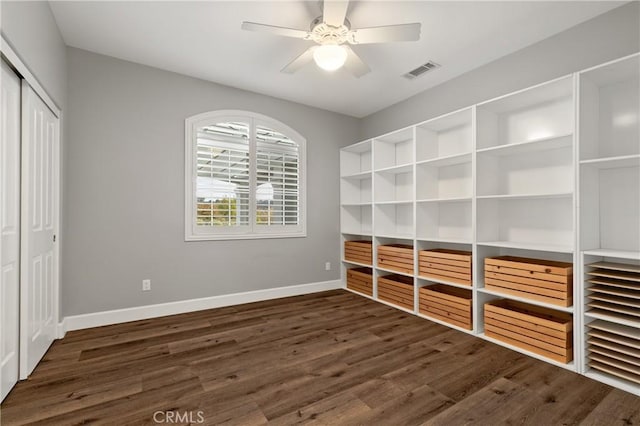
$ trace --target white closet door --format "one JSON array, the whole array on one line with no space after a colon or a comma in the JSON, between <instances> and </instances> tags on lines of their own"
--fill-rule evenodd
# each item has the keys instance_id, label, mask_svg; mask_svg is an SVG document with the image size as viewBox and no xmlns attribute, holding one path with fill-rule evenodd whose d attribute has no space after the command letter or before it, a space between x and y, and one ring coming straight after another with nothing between
<instances>
[{"instance_id":1,"label":"white closet door","mask_svg":"<svg viewBox=\"0 0 640 426\"><path fill-rule=\"evenodd\" d=\"M55 229L57 225L58 195L59 120L24 80L22 86L22 202L21 229L22 233L21 262L21 315L20 378L24 379L32 372L55 338L57 317L57 250L55 250Z\"/></svg>"},{"instance_id":2,"label":"white closet door","mask_svg":"<svg viewBox=\"0 0 640 426\"><path fill-rule=\"evenodd\" d=\"M1 262L0 271L0 402L4 399L17 381L19 369L19 293L20 271L20 136L21 92L20 79L1 59L1 79L0 168L0 256Z\"/></svg>"}]
</instances>

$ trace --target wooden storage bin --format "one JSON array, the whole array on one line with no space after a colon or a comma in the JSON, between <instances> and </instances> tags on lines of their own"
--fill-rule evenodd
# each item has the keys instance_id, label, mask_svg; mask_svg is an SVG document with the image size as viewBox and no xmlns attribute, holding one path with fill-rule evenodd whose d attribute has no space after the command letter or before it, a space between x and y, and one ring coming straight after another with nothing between
<instances>
[{"instance_id":1,"label":"wooden storage bin","mask_svg":"<svg viewBox=\"0 0 640 426\"><path fill-rule=\"evenodd\" d=\"M364 240L357 240L355 241L345 241L344 246L344 254L345 260L369 265L372 265L373 258L372 253L372 242Z\"/></svg>"},{"instance_id":2,"label":"wooden storage bin","mask_svg":"<svg viewBox=\"0 0 640 426\"><path fill-rule=\"evenodd\" d=\"M504 342L563 363L569 363L573 358L572 315L565 313L514 301L504 299L484 304L485 335Z\"/></svg>"},{"instance_id":3,"label":"wooden storage bin","mask_svg":"<svg viewBox=\"0 0 640 426\"><path fill-rule=\"evenodd\" d=\"M565 307L572 306L573 282L573 272L571 263L506 256L485 258L485 288L508 294Z\"/></svg>"},{"instance_id":4,"label":"wooden storage bin","mask_svg":"<svg viewBox=\"0 0 640 426\"><path fill-rule=\"evenodd\" d=\"M373 283L372 268L354 268L347 270L347 288L369 296L373 296Z\"/></svg>"},{"instance_id":5,"label":"wooden storage bin","mask_svg":"<svg viewBox=\"0 0 640 426\"><path fill-rule=\"evenodd\" d=\"M378 260L378 266L382 268L412 275L414 274L414 253L412 245L398 244L390 244L388 245L379 245L377 254Z\"/></svg>"},{"instance_id":6,"label":"wooden storage bin","mask_svg":"<svg viewBox=\"0 0 640 426\"><path fill-rule=\"evenodd\" d=\"M438 284L419 288L419 311L423 314L463 328L468 330L472 330L472 291L453 287L441 284Z\"/></svg>"},{"instance_id":7,"label":"wooden storage bin","mask_svg":"<svg viewBox=\"0 0 640 426\"><path fill-rule=\"evenodd\" d=\"M395 274L378 277L377 283L378 285L378 298L392 304L400 306L409 310L413 311L414 307L414 293L413 278Z\"/></svg>"},{"instance_id":8,"label":"wooden storage bin","mask_svg":"<svg viewBox=\"0 0 640 426\"><path fill-rule=\"evenodd\" d=\"M468 251L441 249L435 249L431 250L423 250L419 252L419 276L446 281L458 284L472 286L472 254Z\"/></svg>"}]
</instances>

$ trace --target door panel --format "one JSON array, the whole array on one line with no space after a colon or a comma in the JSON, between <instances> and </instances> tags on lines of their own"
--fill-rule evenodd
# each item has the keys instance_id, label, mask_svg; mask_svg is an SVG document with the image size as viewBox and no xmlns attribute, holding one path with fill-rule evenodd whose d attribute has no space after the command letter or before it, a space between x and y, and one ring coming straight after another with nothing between
<instances>
[{"instance_id":1,"label":"door panel","mask_svg":"<svg viewBox=\"0 0 640 426\"><path fill-rule=\"evenodd\" d=\"M57 317L57 254L54 241L58 194L58 119L46 105L33 91L24 80L22 86L23 117L22 130L22 232L21 271L22 275L21 296L21 320L22 330L20 378L26 378L33 370L55 338Z\"/></svg>"},{"instance_id":2,"label":"door panel","mask_svg":"<svg viewBox=\"0 0 640 426\"><path fill-rule=\"evenodd\" d=\"M20 261L20 136L21 92L20 79L1 59L1 90L0 177L0 299L0 402L4 399L18 379L19 365L19 305Z\"/></svg>"}]
</instances>

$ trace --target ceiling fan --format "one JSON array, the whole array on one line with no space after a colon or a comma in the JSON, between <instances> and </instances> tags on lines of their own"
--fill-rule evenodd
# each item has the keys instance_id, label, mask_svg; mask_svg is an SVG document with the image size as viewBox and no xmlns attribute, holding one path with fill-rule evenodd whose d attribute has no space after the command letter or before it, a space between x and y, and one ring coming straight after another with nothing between
<instances>
[{"instance_id":1,"label":"ceiling fan","mask_svg":"<svg viewBox=\"0 0 640 426\"><path fill-rule=\"evenodd\" d=\"M252 31L265 32L277 35L302 39L315 42L317 44L309 48L283 68L280 72L293 73L309 63L313 60L320 67L328 71L334 71L343 66L356 77L361 77L371 70L352 49L349 45L393 42L400 41L415 41L420 39L420 23L414 23L355 29L351 29L350 23L346 16L349 0L324 0L323 14L312 21L309 31L268 25L244 21L241 29Z\"/></svg>"}]
</instances>

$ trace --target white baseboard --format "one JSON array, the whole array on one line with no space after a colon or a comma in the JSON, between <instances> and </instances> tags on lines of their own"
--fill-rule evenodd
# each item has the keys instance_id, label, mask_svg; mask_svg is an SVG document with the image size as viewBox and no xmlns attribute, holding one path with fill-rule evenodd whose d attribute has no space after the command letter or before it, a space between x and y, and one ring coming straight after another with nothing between
<instances>
[{"instance_id":1,"label":"white baseboard","mask_svg":"<svg viewBox=\"0 0 640 426\"><path fill-rule=\"evenodd\" d=\"M115 310L70 316L66 317L59 323L57 332L58 338L62 338L67 331L77 330L127 322L184 313L267 300L300 295L342 288L343 284L341 280L328 281L260 290L187 300Z\"/></svg>"}]
</instances>

